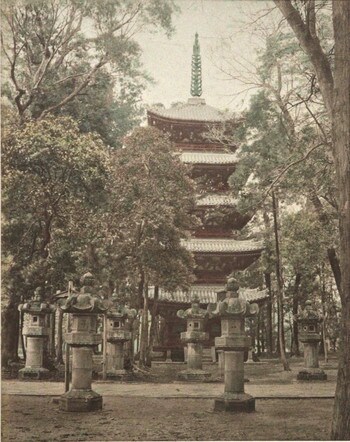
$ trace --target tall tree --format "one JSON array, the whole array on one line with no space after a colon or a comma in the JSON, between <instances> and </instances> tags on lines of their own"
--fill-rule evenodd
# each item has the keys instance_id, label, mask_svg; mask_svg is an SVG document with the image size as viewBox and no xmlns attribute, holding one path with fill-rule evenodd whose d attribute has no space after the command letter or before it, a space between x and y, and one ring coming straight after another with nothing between
<instances>
[{"instance_id":1,"label":"tall tree","mask_svg":"<svg viewBox=\"0 0 350 442\"><path fill-rule=\"evenodd\" d=\"M62 283L76 272L76 259L74 253L88 243L91 230L96 221L94 217L104 206L106 199L105 187L109 168L109 159L104 146L100 139L91 134L81 134L75 122L67 117L55 118L51 117L19 125L15 123L6 125L3 131L2 156L2 213L3 217L2 236L2 253L6 268L4 273L3 296L4 303L2 312L3 316L2 330L3 334L3 363L14 356L16 349L7 344L18 331L17 323L5 320L16 310L18 302L31 296L37 286L45 287L47 296L62 287Z\"/></svg>"},{"instance_id":2,"label":"tall tree","mask_svg":"<svg viewBox=\"0 0 350 442\"><path fill-rule=\"evenodd\" d=\"M190 253L183 247L181 240L185 238L188 230L195 226L195 218L189 214L194 205L194 190L193 183L187 175L187 169L173 153L172 145L166 135L154 128L139 128L134 130L130 136L125 139L124 148L114 152L113 165L109 188L110 197L109 210L100 221L100 236L94 244L97 258L95 263L96 269L102 269L111 286L126 283L132 290L132 302L134 307L143 310L142 345L141 363L146 364L148 345L148 287L152 285L171 291L178 287L187 288L192 280L193 259Z\"/></svg>"},{"instance_id":3,"label":"tall tree","mask_svg":"<svg viewBox=\"0 0 350 442\"><path fill-rule=\"evenodd\" d=\"M320 43L315 21L316 11L314 0L303 1L279 0L273 0L293 30L302 48L309 57L315 71L326 109L332 122L332 150L337 183L338 210L340 241L341 294L342 312L342 325L341 330L342 346L339 356L339 363L331 439L345 440L350 438L350 208L350 99L350 2L333 0L332 5L334 37L334 70Z\"/></svg>"}]
</instances>

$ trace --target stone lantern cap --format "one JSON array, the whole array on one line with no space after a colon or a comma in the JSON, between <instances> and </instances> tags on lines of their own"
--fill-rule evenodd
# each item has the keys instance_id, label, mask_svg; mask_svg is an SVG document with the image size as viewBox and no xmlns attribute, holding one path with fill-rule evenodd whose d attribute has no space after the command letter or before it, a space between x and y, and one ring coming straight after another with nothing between
<instances>
[{"instance_id":1,"label":"stone lantern cap","mask_svg":"<svg viewBox=\"0 0 350 442\"><path fill-rule=\"evenodd\" d=\"M190 308L186 310L181 310L177 311L177 316L183 319L187 319L187 331L181 333L180 337L182 342L187 343L198 343L207 340L209 336L207 332L204 331L204 320L209 317L211 317L211 313L208 311L200 308L199 301L198 297L194 297Z\"/></svg>"},{"instance_id":2,"label":"stone lantern cap","mask_svg":"<svg viewBox=\"0 0 350 442\"><path fill-rule=\"evenodd\" d=\"M229 278L227 282L226 289L226 297L224 300L217 302L215 310L211 312L214 316L229 317L233 318L238 317L244 318L245 317L250 317L254 316L258 313L259 309L258 305L255 303L250 304L246 299L239 295L239 285L237 281L233 278Z\"/></svg>"},{"instance_id":3,"label":"stone lantern cap","mask_svg":"<svg viewBox=\"0 0 350 442\"><path fill-rule=\"evenodd\" d=\"M319 314L313 306L311 301L307 300L305 303L305 307L304 308L297 316L298 323L299 322L322 322L323 320L322 316Z\"/></svg>"},{"instance_id":4,"label":"stone lantern cap","mask_svg":"<svg viewBox=\"0 0 350 442\"><path fill-rule=\"evenodd\" d=\"M198 297L194 297L192 301L191 306L190 308L184 311L185 310L178 310L177 312L177 316L183 319L204 319L211 316L210 312L204 309L200 308L199 302L199 298Z\"/></svg>"},{"instance_id":5,"label":"stone lantern cap","mask_svg":"<svg viewBox=\"0 0 350 442\"><path fill-rule=\"evenodd\" d=\"M48 302L42 300L42 289L39 287L35 290L33 298L18 306L18 310L22 312L31 314L36 315L42 315L46 314L51 313L55 310L55 306L52 305Z\"/></svg>"},{"instance_id":6,"label":"stone lantern cap","mask_svg":"<svg viewBox=\"0 0 350 442\"><path fill-rule=\"evenodd\" d=\"M92 274L88 272L83 275L80 280L82 287L78 293L71 293L66 300L64 304L60 307L63 311L68 313L83 314L96 314L105 313L108 307L104 303L102 299L98 296L94 287L94 278Z\"/></svg>"},{"instance_id":7,"label":"stone lantern cap","mask_svg":"<svg viewBox=\"0 0 350 442\"><path fill-rule=\"evenodd\" d=\"M127 306L127 305L120 303L120 301L117 296L113 294L111 298L108 302L107 305L108 305L108 309L106 313L108 318L122 319L133 319L137 316L137 312L136 309L132 309Z\"/></svg>"}]
</instances>

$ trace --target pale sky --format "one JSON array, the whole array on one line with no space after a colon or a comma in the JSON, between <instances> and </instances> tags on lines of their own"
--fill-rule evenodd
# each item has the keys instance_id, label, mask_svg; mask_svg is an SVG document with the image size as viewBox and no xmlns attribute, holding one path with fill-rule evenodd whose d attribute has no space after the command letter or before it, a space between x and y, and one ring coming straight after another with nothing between
<instances>
[{"instance_id":1,"label":"pale sky","mask_svg":"<svg viewBox=\"0 0 350 442\"><path fill-rule=\"evenodd\" d=\"M195 32L198 32L202 59L202 80L203 92L202 97L206 99L206 103L221 109L229 109L233 111L240 111L247 106L249 95L244 94L237 96L233 95L241 91L246 87L235 80L225 80L223 75L218 68L222 53L233 60L243 57L249 62L254 63L257 48L264 43L261 36L257 35L259 25L251 24L254 18L263 15L267 8L273 6L271 1L267 0L175 0L181 9L181 13L174 18L175 33L169 40L165 35L144 33L138 35L137 39L143 50L142 61L146 70L155 80L155 85L149 85L143 96L145 104L162 103L167 107L173 102L180 101L186 101L190 96L191 58ZM230 48L223 49L223 44L229 45Z\"/></svg>"}]
</instances>

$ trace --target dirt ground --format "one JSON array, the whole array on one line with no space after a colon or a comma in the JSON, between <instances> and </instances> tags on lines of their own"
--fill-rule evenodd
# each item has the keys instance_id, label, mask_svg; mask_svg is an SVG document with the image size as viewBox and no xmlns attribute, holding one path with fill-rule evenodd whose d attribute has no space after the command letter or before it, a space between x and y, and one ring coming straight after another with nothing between
<instances>
[{"instance_id":1,"label":"dirt ground","mask_svg":"<svg viewBox=\"0 0 350 442\"><path fill-rule=\"evenodd\" d=\"M215 440L329 440L330 426L333 403L333 399L256 399L256 412L251 414L235 414L213 412L213 399L130 397L106 395L103 399L104 406L102 411L86 413L71 413L59 411L58 404L49 396L33 396L9 395L3 394L2 399L2 442L13 441L22 442L33 441L99 441L200 440L204 441ZM303 366L303 358L292 358L291 363L292 372L284 372L279 360L266 360L259 364L245 364L245 377L250 385L260 385L267 389L285 385L293 387L298 370ZM136 371L127 382L142 384L147 381L153 383L156 390L158 382L175 383L177 372L184 369L184 364L164 365L155 365L146 376ZM335 383L336 375L336 360L334 356L326 365L321 359L321 364L327 373L329 383ZM212 372L214 382L224 383L218 372L218 368L216 364L205 366L206 370ZM313 386L318 389L318 383Z\"/></svg>"},{"instance_id":2,"label":"dirt ground","mask_svg":"<svg viewBox=\"0 0 350 442\"><path fill-rule=\"evenodd\" d=\"M162 399L122 397L105 397L103 411L86 413L71 413L59 411L58 406L50 397L16 396L4 396L2 400L2 441L24 441L112 441L187 440L328 440L333 401L329 399L267 400L256 400L256 413L244 414L219 413L213 411L213 400L197 399Z\"/></svg>"}]
</instances>

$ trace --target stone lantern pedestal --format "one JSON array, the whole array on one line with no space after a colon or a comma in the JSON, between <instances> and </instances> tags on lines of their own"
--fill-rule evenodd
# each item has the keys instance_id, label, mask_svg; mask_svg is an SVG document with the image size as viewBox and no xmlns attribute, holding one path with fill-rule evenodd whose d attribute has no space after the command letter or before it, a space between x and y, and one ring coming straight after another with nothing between
<instances>
[{"instance_id":1,"label":"stone lantern pedestal","mask_svg":"<svg viewBox=\"0 0 350 442\"><path fill-rule=\"evenodd\" d=\"M212 314L221 316L221 324L222 336L215 338L215 345L217 349L224 351L224 394L214 401L214 411L245 412L250 412L255 411L255 398L249 395L244 392L244 352L251 346L250 338L246 336L244 328L244 322L245 318L253 315L258 312L258 307L255 303L250 305L245 299L238 298L238 285L232 278L227 283L226 299L218 303L216 309Z\"/></svg>"},{"instance_id":2,"label":"stone lantern pedestal","mask_svg":"<svg viewBox=\"0 0 350 442\"><path fill-rule=\"evenodd\" d=\"M34 379L39 380L47 377L49 370L44 367L44 351L45 341L48 339L50 331L47 325L48 315L54 311L54 306L41 300L40 287L35 292L33 299L18 306L19 311L26 313L29 317L29 323L26 324L23 330L23 335L27 337L26 360L25 367L19 371L19 379Z\"/></svg>"},{"instance_id":3,"label":"stone lantern pedestal","mask_svg":"<svg viewBox=\"0 0 350 442\"><path fill-rule=\"evenodd\" d=\"M92 288L92 275L88 273L82 277L82 282L83 286L79 294L74 294L69 296L65 305L61 307L64 312L71 313L71 331L65 335L65 341L72 349L72 381L70 390L61 396L59 402L60 409L66 411L93 411L102 409L102 396L92 390L91 386L92 382L93 352L93 348L101 343L102 339L101 335L96 332L97 328L97 314L104 313L106 309L103 305L101 299L94 295Z\"/></svg>"},{"instance_id":4,"label":"stone lantern pedestal","mask_svg":"<svg viewBox=\"0 0 350 442\"><path fill-rule=\"evenodd\" d=\"M112 298L111 306L106 314L107 318L106 324L107 326L107 337L106 372L107 378L112 379L116 379L125 375L126 371L124 368L124 343L130 341L132 338L131 331L126 329L126 319L134 319L137 313L135 309L129 309L125 306L118 305L117 300Z\"/></svg>"},{"instance_id":5,"label":"stone lantern pedestal","mask_svg":"<svg viewBox=\"0 0 350 442\"><path fill-rule=\"evenodd\" d=\"M191 308L185 311L181 310L177 312L178 317L187 320L187 331L181 333L181 341L187 345L187 369L178 373L178 378L182 380L202 381L210 378L211 374L203 370L202 364L203 344L204 341L208 340L208 334L204 330L204 322L209 313L205 310L200 308L197 298L195 299L192 304Z\"/></svg>"},{"instance_id":6,"label":"stone lantern pedestal","mask_svg":"<svg viewBox=\"0 0 350 442\"><path fill-rule=\"evenodd\" d=\"M317 380L327 380L327 376L323 370L319 368L319 361L318 357L319 343L321 340L321 335L320 326L322 322L322 319L315 309L313 309L311 301L306 301L305 305L305 309L301 311L297 318L299 335L299 341L304 345L304 368L298 373L297 378L299 380L304 380L308 381Z\"/></svg>"}]
</instances>

